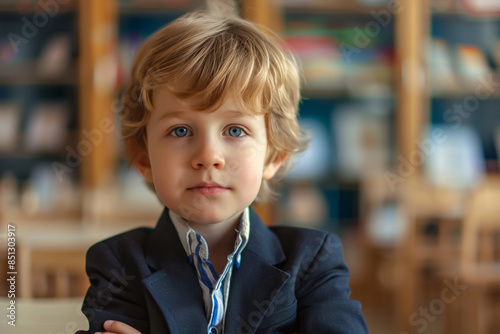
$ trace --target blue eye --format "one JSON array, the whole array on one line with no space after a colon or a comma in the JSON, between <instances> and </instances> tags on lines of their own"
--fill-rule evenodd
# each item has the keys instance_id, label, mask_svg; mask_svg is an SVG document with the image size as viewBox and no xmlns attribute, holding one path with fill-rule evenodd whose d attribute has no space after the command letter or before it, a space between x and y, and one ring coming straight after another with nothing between
<instances>
[{"instance_id":1,"label":"blue eye","mask_svg":"<svg viewBox=\"0 0 500 334\"><path fill-rule=\"evenodd\" d=\"M228 131L229 136L235 137L239 137L243 136L244 132L243 131L240 127L233 126L229 128Z\"/></svg>"},{"instance_id":2,"label":"blue eye","mask_svg":"<svg viewBox=\"0 0 500 334\"><path fill-rule=\"evenodd\" d=\"M180 126L175 128L170 132L173 136L178 137L184 137L190 134L190 132L188 128L183 126Z\"/></svg>"}]
</instances>

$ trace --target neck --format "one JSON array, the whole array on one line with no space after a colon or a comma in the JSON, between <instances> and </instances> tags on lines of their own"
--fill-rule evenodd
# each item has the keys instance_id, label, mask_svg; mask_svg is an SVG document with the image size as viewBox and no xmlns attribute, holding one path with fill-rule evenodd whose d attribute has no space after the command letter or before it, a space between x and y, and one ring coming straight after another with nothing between
<instances>
[{"instance_id":1,"label":"neck","mask_svg":"<svg viewBox=\"0 0 500 334\"><path fill-rule=\"evenodd\" d=\"M210 254L222 252L226 255L232 252L234 248L234 244L237 233L235 230L239 225L243 213L239 213L224 221L214 224L200 224L192 222L188 225L192 228L204 238L209 248Z\"/></svg>"}]
</instances>

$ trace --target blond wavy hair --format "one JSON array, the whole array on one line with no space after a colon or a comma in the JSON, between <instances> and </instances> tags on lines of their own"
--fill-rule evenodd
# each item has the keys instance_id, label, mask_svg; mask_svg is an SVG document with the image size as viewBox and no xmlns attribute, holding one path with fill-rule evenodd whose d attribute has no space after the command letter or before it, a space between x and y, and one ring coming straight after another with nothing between
<instances>
[{"instance_id":1,"label":"blond wavy hair","mask_svg":"<svg viewBox=\"0 0 500 334\"><path fill-rule=\"evenodd\" d=\"M165 86L178 98L182 100L189 99L190 105L194 110L207 111L213 110L222 104L229 97L233 97L243 110L255 114L263 114L265 118L267 138L267 152L265 163L269 164L279 156L285 159L277 175L281 175L288 169L291 157L305 146L297 118L300 96L300 80L298 66L292 55L283 49L278 37L270 33L264 33L255 25L243 19L235 17L222 17L202 11L196 11L185 15L158 30L145 41L137 51L132 65L130 79L122 100L121 119L121 131L129 163L133 164L141 153L147 150L147 140L146 125L153 109L153 94L159 85ZM272 194L271 186L264 180L256 200L261 201L269 199Z\"/></svg>"}]
</instances>

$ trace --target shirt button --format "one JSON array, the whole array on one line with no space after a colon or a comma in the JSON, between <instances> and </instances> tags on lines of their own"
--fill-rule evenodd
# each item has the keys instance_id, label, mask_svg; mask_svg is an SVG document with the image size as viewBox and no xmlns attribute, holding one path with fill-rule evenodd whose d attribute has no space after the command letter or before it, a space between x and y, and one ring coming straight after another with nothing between
<instances>
[{"instance_id":1,"label":"shirt button","mask_svg":"<svg viewBox=\"0 0 500 334\"><path fill-rule=\"evenodd\" d=\"M210 334L217 334L218 332L217 328L212 326L211 328L210 326L209 333Z\"/></svg>"}]
</instances>

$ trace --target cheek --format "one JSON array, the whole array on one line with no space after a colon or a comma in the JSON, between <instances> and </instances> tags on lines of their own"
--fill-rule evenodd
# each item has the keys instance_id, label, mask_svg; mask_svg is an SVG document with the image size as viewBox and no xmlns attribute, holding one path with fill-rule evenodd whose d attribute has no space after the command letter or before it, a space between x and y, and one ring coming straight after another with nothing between
<instances>
[{"instance_id":1,"label":"cheek","mask_svg":"<svg viewBox=\"0 0 500 334\"><path fill-rule=\"evenodd\" d=\"M264 155L257 150L253 149L248 149L241 152L239 159L235 159L229 162L227 166L227 170L230 177L237 177L241 183L248 187L254 187L259 188L261 183L263 170L264 160Z\"/></svg>"},{"instance_id":2,"label":"cheek","mask_svg":"<svg viewBox=\"0 0 500 334\"><path fill-rule=\"evenodd\" d=\"M241 167L246 167L257 164L264 159L265 150L266 149L255 143L251 143L249 144L236 146L231 149L231 152L226 153L226 157L234 164L238 162L243 166Z\"/></svg>"},{"instance_id":3,"label":"cheek","mask_svg":"<svg viewBox=\"0 0 500 334\"><path fill-rule=\"evenodd\" d=\"M151 165L153 177L154 182L157 194L163 200L164 197L167 197L173 193L177 189L176 184L179 180L178 172L180 172L179 159L176 157L172 157L171 154L165 154L165 152L159 152L157 151L152 153Z\"/></svg>"},{"instance_id":4,"label":"cheek","mask_svg":"<svg viewBox=\"0 0 500 334\"><path fill-rule=\"evenodd\" d=\"M159 171L157 170L154 171L153 176L156 192L161 201L166 205L171 200L169 200L172 195L175 188L173 185L173 178L168 176L170 171L168 169Z\"/></svg>"}]
</instances>

